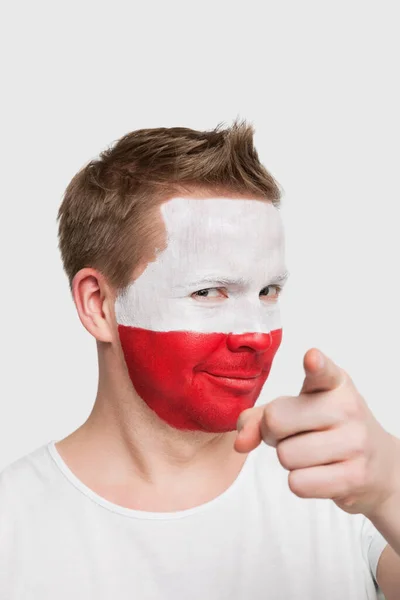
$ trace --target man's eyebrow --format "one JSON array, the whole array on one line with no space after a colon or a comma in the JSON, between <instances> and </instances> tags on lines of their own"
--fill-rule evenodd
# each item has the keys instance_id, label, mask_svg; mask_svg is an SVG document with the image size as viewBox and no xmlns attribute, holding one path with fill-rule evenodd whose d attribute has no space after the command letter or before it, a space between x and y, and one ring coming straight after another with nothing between
<instances>
[{"instance_id":1,"label":"man's eyebrow","mask_svg":"<svg viewBox=\"0 0 400 600\"><path fill-rule=\"evenodd\" d=\"M280 273L272 278L272 283L285 284L288 279L290 274L288 270L286 268L286 270Z\"/></svg>"},{"instance_id":2,"label":"man's eyebrow","mask_svg":"<svg viewBox=\"0 0 400 600\"><path fill-rule=\"evenodd\" d=\"M210 275L197 280L189 282L187 285L191 287L193 286L210 285L228 286L229 285L244 285L248 282L243 278L226 278L219 275L214 276Z\"/></svg>"},{"instance_id":3,"label":"man's eyebrow","mask_svg":"<svg viewBox=\"0 0 400 600\"><path fill-rule=\"evenodd\" d=\"M190 282L186 285L192 287L208 285L229 286L245 286L249 282L244 278L226 278L219 275L211 276L213 275L209 275L205 277L198 280ZM287 280L289 276L289 272L290 271L286 270L276 275L271 277L269 284L279 284L283 285Z\"/></svg>"}]
</instances>

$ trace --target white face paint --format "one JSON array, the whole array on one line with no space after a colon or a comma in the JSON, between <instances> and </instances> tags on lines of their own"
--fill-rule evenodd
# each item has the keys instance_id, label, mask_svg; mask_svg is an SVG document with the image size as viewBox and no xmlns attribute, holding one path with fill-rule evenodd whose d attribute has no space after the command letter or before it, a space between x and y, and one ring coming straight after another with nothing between
<instances>
[{"instance_id":1,"label":"white face paint","mask_svg":"<svg viewBox=\"0 0 400 600\"><path fill-rule=\"evenodd\" d=\"M210 199L174 198L160 206L167 233L167 248L159 253L156 260L148 264L142 274L117 298L115 306L117 323L155 331L192 331L205 333L218 332L224 333L267 332L281 328L278 305L274 284L283 285L278 279L285 271L283 227L278 209L269 202L250 199L232 199L218 197ZM267 286L272 286L271 297L259 294ZM208 297L192 295L209 288Z\"/></svg>"}]
</instances>

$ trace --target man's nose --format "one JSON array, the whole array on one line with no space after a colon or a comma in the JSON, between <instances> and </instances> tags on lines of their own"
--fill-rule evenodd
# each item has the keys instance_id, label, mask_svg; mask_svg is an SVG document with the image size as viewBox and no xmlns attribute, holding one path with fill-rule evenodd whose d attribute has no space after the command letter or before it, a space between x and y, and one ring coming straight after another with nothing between
<instances>
[{"instance_id":1,"label":"man's nose","mask_svg":"<svg viewBox=\"0 0 400 600\"><path fill-rule=\"evenodd\" d=\"M239 351L245 349L250 349L257 352L266 352L271 346L272 338L270 333L252 333L234 334L230 333L227 337L227 345L230 351Z\"/></svg>"}]
</instances>

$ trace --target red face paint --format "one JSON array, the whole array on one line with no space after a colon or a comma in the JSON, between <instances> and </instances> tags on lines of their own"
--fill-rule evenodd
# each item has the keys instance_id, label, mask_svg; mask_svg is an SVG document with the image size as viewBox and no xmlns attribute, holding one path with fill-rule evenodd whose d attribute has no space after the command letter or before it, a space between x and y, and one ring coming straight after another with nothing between
<instances>
[{"instance_id":1,"label":"red face paint","mask_svg":"<svg viewBox=\"0 0 400 600\"><path fill-rule=\"evenodd\" d=\"M227 334L223 333L202 333L178 331L163 332L122 325L118 325L119 335L129 374L136 392L159 417L172 426L179 429L223 432L235 430L238 416L243 410L253 407L269 374L273 359L282 341L282 329L277 329L268 334L260 333Z\"/></svg>"}]
</instances>

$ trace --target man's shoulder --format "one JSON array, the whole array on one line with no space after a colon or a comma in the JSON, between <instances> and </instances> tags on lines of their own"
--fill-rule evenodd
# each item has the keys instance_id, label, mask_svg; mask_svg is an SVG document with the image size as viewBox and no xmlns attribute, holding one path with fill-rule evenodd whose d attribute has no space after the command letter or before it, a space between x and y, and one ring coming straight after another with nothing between
<instances>
[{"instance_id":1,"label":"man's shoulder","mask_svg":"<svg viewBox=\"0 0 400 600\"><path fill-rule=\"evenodd\" d=\"M54 475L54 467L52 464L52 459L48 451L47 443L22 456L6 466L0 472L0 513L8 512L17 510L20 505L28 506L33 503L45 490Z\"/></svg>"}]
</instances>

